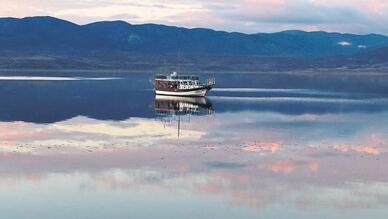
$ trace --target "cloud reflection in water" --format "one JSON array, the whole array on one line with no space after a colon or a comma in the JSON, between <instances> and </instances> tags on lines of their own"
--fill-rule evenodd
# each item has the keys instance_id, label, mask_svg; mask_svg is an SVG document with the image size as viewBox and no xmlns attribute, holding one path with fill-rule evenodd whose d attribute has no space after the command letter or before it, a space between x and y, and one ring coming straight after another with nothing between
<instances>
[{"instance_id":1,"label":"cloud reflection in water","mask_svg":"<svg viewBox=\"0 0 388 219\"><path fill-rule=\"evenodd\" d=\"M295 114L281 113L286 109L268 110L272 105L265 105L264 109L259 107L236 110L227 107L219 112L214 105L216 114L188 114L187 110L196 108L188 102L181 104L169 100L163 103L156 101L157 113L167 113L172 117L152 118L137 116L120 120L102 120L79 116L63 121L41 124L16 121L0 122L0 186L0 193L9 198L9 204L17 202L17 193L30 198L40 192L39 197L29 202L25 199L26 213L31 210L34 202L50 203L51 196L59 200L63 197L84 197L87 203L76 203L81 206L62 206L55 201L53 202L66 209L86 208L93 203L100 203L98 197L104 197L104 209L114 214L117 209L127 209L129 214L153 205L161 218L180 218L179 213L168 212L163 207L174 206L180 209L202 209L213 212L221 218L251 218L261 215L280 218L286 216L297 218L306 215L316 218L318 212L330 218L363 218L363 212L369 212L377 218L382 218L388 210L384 208L388 203L388 163L387 150L388 112L383 110L373 111L341 111L340 105L333 111L306 112ZM211 214L199 213L184 218L210 218ZM178 137L178 118L180 122L180 132ZM103 214L92 217L103 218ZM166 106L175 108L170 111Z\"/></svg>"},{"instance_id":2,"label":"cloud reflection in water","mask_svg":"<svg viewBox=\"0 0 388 219\"><path fill-rule=\"evenodd\" d=\"M182 122L180 139L177 138L176 123L167 124L162 121L152 119L134 118L123 121L102 121L82 117L78 117L62 122L42 125L22 122L0 123L1 137L1 148L2 184L11 180L40 182L51 178L53 173L74 176L77 183L86 180L85 186L97 189L101 187L124 190L146 190L150 188L165 192L172 190L185 191L194 194L198 192L213 196L227 196L226 200L235 204L249 206L255 209L269 208L274 204L292 204L294 208L333 208L339 211L349 209L372 208L388 204L388 195L377 191L388 190L388 178L383 173L388 171L386 151L388 141L383 133L388 130L386 124L380 122L381 118L387 118L385 113L379 114L363 115L363 119L353 119L357 114L346 114L289 116L272 113L262 113L248 111L236 113L221 113L216 116L192 117L186 122ZM357 202L360 195L368 197ZM87 174L80 178L77 173Z\"/></svg>"}]
</instances>

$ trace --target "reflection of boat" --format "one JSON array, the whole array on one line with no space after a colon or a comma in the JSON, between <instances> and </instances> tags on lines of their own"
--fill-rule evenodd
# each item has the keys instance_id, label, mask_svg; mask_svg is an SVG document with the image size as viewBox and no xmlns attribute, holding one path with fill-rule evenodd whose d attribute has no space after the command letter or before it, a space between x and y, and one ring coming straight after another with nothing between
<instances>
[{"instance_id":1,"label":"reflection of boat","mask_svg":"<svg viewBox=\"0 0 388 219\"><path fill-rule=\"evenodd\" d=\"M167 75L156 75L154 81L154 86L156 94L161 95L185 96L198 96L202 97L206 95L208 91L212 89L215 84L215 78L206 80L208 81L201 82L198 76L179 75L175 72L171 73L173 74Z\"/></svg>"},{"instance_id":2,"label":"reflection of boat","mask_svg":"<svg viewBox=\"0 0 388 219\"><path fill-rule=\"evenodd\" d=\"M191 115L197 116L214 114L214 112L212 104L208 98L204 97L184 97L170 96L156 95L155 100L155 110L156 118L167 123L172 123L170 122L176 121L178 125L178 139L180 135L180 131L181 121L186 115L189 120Z\"/></svg>"},{"instance_id":3,"label":"reflection of boat","mask_svg":"<svg viewBox=\"0 0 388 219\"><path fill-rule=\"evenodd\" d=\"M212 104L208 98L202 97L180 97L170 96L156 95L155 100L155 111L157 116L166 117L176 115L205 115L212 114L213 112Z\"/></svg>"}]
</instances>

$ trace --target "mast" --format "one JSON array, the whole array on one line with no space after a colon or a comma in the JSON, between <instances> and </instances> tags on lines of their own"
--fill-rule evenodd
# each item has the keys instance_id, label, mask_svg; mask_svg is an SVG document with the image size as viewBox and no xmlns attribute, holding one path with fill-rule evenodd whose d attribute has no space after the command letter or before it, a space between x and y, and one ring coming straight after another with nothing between
<instances>
[{"instance_id":1,"label":"mast","mask_svg":"<svg viewBox=\"0 0 388 219\"><path fill-rule=\"evenodd\" d=\"M180 137L180 114L178 114L178 140Z\"/></svg>"}]
</instances>

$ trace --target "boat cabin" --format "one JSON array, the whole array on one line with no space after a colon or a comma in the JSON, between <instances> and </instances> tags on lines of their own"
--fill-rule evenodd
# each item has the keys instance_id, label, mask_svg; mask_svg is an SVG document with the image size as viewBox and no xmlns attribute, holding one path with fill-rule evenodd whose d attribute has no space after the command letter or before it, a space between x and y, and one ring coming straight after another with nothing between
<instances>
[{"instance_id":1,"label":"boat cabin","mask_svg":"<svg viewBox=\"0 0 388 219\"><path fill-rule=\"evenodd\" d=\"M177 75L173 73L174 74L168 75L156 75L155 78L155 89L160 90L165 90L174 91L182 89L194 89L200 87L200 83L199 78L198 76L182 75Z\"/></svg>"}]
</instances>

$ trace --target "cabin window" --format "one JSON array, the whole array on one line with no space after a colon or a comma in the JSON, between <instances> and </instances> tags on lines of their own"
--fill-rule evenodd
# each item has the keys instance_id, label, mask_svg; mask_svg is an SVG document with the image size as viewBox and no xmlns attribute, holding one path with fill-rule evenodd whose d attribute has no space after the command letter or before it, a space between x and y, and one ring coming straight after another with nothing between
<instances>
[{"instance_id":1,"label":"cabin window","mask_svg":"<svg viewBox=\"0 0 388 219\"><path fill-rule=\"evenodd\" d=\"M163 75L156 75L156 77L154 78L159 79L167 79L167 76Z\"/></svg>"}]
</instances>

